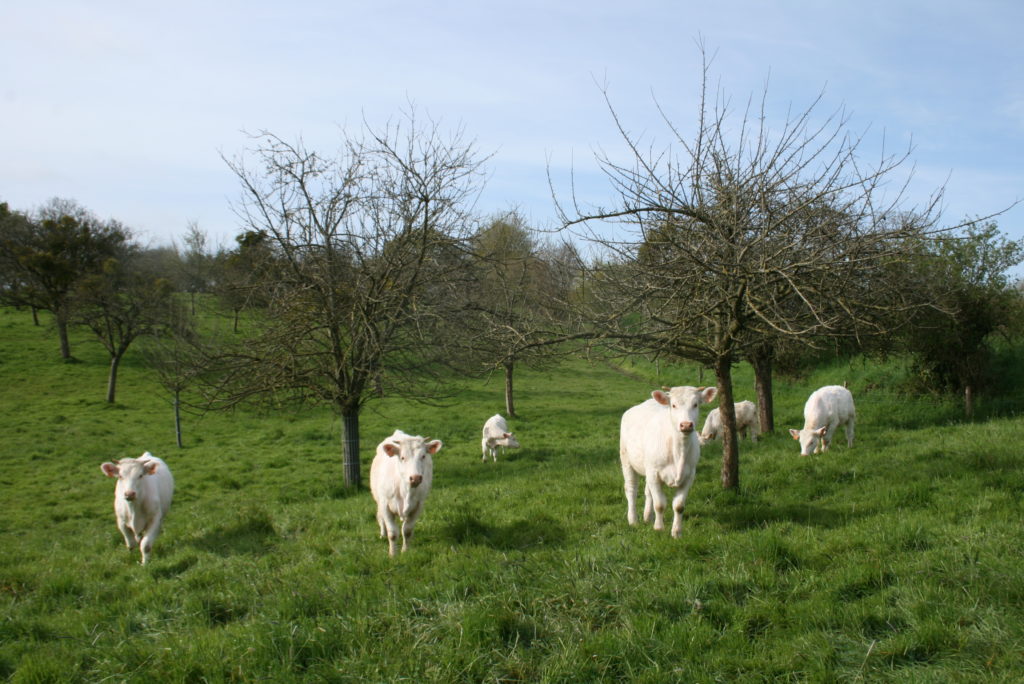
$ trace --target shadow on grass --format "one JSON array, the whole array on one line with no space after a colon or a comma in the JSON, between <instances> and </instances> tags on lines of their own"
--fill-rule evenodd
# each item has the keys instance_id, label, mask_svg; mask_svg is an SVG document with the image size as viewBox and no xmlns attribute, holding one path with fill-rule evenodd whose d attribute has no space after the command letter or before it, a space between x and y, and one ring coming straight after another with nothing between
<instances>
[{"instance_id":1,"label":"shadow on grass","mask_svg":"<svg viewBox=\"0 0 1024 684\"><path fill-rule=\"evenodd\" d=\"M262 555L273 549L277 534L268 516L262 513L256 513L245 516L231 524L208 532L191 544L199 549L225 556L240 554Z\"/></svg>"},{"instance_id":2,"label":"shadow on grass","mask_svg":"<svg viewBox=\"0 0 1024 684\"><path fill-rule=\"evenodd\" d=\"M566 537L565 527L552 519L547 517L519 520L503 525L491 525L484 522L471 510L445 521L441 531L441 536L457 544L479 545L498 550L524 550L536 547L558 547L564 544Z\"/></svg>"},{"instance_id":3,"label":"shadow on grass","mask_svg":"<svg viewBox=\"0 0 1024 684\"><path fill-rule=\"evenodd\" d=\"M860 511L854 512L847 509L841 510L823 506L808 504L772 505L756 502L751 502L722 507L714 514L715 519L724 526L739 530L756 528L772 524L787 522L798 525L815 527L825 529L833 529L845 526L869 513Z\"/></svg>"}]
</instances>

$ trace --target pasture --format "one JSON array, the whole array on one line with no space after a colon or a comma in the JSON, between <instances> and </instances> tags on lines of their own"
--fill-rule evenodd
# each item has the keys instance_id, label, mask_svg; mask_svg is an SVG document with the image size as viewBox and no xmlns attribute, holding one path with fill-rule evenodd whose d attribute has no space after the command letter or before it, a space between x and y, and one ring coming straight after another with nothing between
<instances>
[{"instance_id":1,"label":"pasture","mask_svg":"<svg viewBox=\"0 0 1024 684\"><path fill-rule=\"evenodd\" d=\"M741 492L725 492L719 482L721 442L704 447L680 539L627 523L617 451L619 416L661 384L699 384L695 367L663 369L571 361L555 371L517 375L519 418L508 421L522 445L493 463L480 461L480 425L503 407L501 380L463 382L446 406L422 406L391 398L367 405L361 422L364 486L375 444L395 428L445 441L435 460L433 488L410 551L391 560L378 533L370 491L342 488L339 419L325 409L291 408L184 417L184 449L176 448L170 404L135 354L122 365L117 405L104 403L107 356L85 336L72 339L77 363L61 364L53 331L32 325L29 313L0 308L0 609L0 676L15 682L290 682L639 682L1018 681L1024 669L1024 529L1022 522L1024 421L1014 417L962 424L956 404L891 391L903 371L898 363L842 362L796 380L776 379L776 431L754 445L741 441ZM101 462L147 451L166 459L176 478L175 500L147 567L125 549L113 515L113 482L100 473ZM851 451L840 438L828 454L803 458L785 428L801 427L803 402L813 388L849 380L858 408L857 442ZM737 399L754 399L748 368L735 369Z\"/></svg>"}]
</instances>

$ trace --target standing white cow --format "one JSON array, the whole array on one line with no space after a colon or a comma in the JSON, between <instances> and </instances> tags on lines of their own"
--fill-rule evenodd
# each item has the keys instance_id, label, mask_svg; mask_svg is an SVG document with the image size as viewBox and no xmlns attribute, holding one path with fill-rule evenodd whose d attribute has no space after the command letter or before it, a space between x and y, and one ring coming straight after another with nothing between
<instances>
[{"instance_id":1,"label":"standing white cow","mask_svg":"<svg viewBox=\"0 0 1024 684\"><path fill-rule=\"evenodd\" d=\"M410 543L416 521L423 510L424 503L431 490L433 469L432 458L443 446L440 440L426 441L422 436L411 436L397 429L393 434L378 445L370 472L371 491L377 505L377 518L382 538L387 537L389 544L389 556L395 556L399 531L402 537L401 551L405 551Z\"/></svg>"},{"instance_id":2,"label":"standing white cow","mask_svg":"<svg viewBox=\"0 0 1024 684\"><path fill-rule=\"evenodd\" d=\"M140 547L142 564L148 563L153 545L160 533L163 520L170 507L174 490L174 481L170 470L164 461L147 451L138 458L127 458L101 464L101 469L107 477L117 478L114 505L117 523L129 550Z\"/></svg>"},{"instance_id":3,"label":"standing white cow","mask_svg":"<svg viewBox=\"0 0 1024 684\"><path fill-rule=\"evenodd\" d=\"M752 442L756 442L759 434L759 422L756 404L748 400L734 403L737 434L741 434L744 429ZM722 433L722 423L719 408L714 408L707 416L700 436L700 440L702 445L715 439Z\"/></svg>"},{"instance_id":4,"label":"standing white cow","mask_svg":"<svg viewBox=\"0 0 1024 684\"><path fill-rule=\"evenodd\" d=\"M666 391L656 390L647 401L629 409L622 416L620 434L620 457L627 503L627 521L632 525L637 522L635 500L638 474L645 476L645 495L644 520L649 522L653 508L655 531L664 529L664 511L667 502L662 488L663 484L676 489L672 504L674 515L671 533L673 537L680 537L683 512L689 490L693 483L700 454L700 441L695 428L701 405L714 399L717 391L715 387L699 388L679 385Z\"/></svg>"},{"instance_id":5,"label":"standing white cow","mask_svg":"<svg viewBox=\"0 0 1024 684\"><path fill-rule=\"evenodd\" d=\"M520 444L512 433L508 431L508 426L504 417L499 414L496 414L486 421L482 429L482 461L486 461L488 455L492 456L492 461L496 462L498 447L502 447L502 453L504 457L504 448L519 448Z\"/></svg>"},{"instance_id":6,"label":"standing white cow","mask_svg":"<svg viewBox=\"0 0 1024 684\"><path fill-rule=\"evenodd\" d=\"M801 444L801 455L806 456L823 452L828 450L836 430L841 424L844 428L849 448L853 446L855 420L856 416L853 397L849 390L841 386L833 385L820 388L811 394L804 407L804 426L802 430L789 429L791 436Z\"/></svg>"}]
</instances>

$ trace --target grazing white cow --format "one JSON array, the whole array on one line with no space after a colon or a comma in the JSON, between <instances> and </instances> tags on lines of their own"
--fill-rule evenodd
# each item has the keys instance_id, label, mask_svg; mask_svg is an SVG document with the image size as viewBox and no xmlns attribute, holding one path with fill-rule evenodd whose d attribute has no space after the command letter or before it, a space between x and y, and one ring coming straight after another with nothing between
<instances>
[{"instance_id":1,"label":"grazing white cow","mask_svg":"<svg viewBox=\"0 0 1024 684\"><path fill-rule=\"evenodd\" d=\"M389 556L395 556L399 531L402 537L401 551L407 550L413 533L413 529L431 489L433 468L432 457L443 446L440 440L426 441L422 436L411 436L397 429L393 434L378 445L370 472L371 492L377 504L377 518L382 538L387 537L389 544Z\"/></svg>"},{"instance_id":2,"label":"grazing white cow","mask_svg":"<svg viewBox=\"0 0 1024 684\"><path fill-rule=\"evenodd\" d=\"M495 414L485 422L482 431L482 461L486 461L488 455L492 456L492 461L496 462L498 447L502 447L502 452L504 456L504 448L519 448L520 444L512 433L508 431L508 426L504 417L499 414Z\"/></svg>"},{"instance_id":3,"label":"grazing white cow","mask_svg":"<svg viewBox=\"0 0 1024 684\"><path fill-rule=\"evenodd\" d=\"M745 429L751 441L756 443L759 433L759 422L756 404L748 400L734 403L737 434L741 434ZM714 408L707 416L700 436L700 440L702 445L715 439L722 433L722 423L719 408Z\"/></svg>"},{"instance_id":4,"label":"grazing white cow","mask_svg":"<svg viewBox=\"0 0 1024 684\"><path fill-rule=\"evenodd\" d=\"M101 469L107 477L117 478L114 505L117 523L129 550L141 547L141 564L146 564L149 560L153 545L159 535L163 521L170 507L174 490L174 481L170 470L165 462L147 451L138 458L127 458L101 464Z\"/></svg>"},{"instance_id":5,"label":"grazing white cow","mask_svg":"<svg viewBox=\"0 0 1024 684\"><path fill-rule=\"evenodd\" d=\"M627 410L622 416L620 434L620 457L627 503L627 521L632 525L637 522L635 500L638 474L645 477L645 494L644 521L650 521L653 508L655 530L663 530L666 498L662 488L663 484L676 489L672 504L674 515L671 533L673 537L680 537L683 512L689 490L693 483L700 454L700 443L696 428L701 404L709 402L716 396L716 387L698 388L687 386L678 386L665 391L659 390L652 392L652 398Z\"/></svg>"},{"instance_id":6,"label":"grazing white cow","mask_svg":"<svg viewBox=\"0 0 1024 684\"><path fill-rule=\"evenodd\" d=\"M804 407L804 426L802 430L789 429L791 436L801 444L801 455L806 456L823 452L829 449L835 432L840 425L844 426L848 446L852 447L854 438L855 410L852 394L845 387L834 385L820 388L811 394Z\"/></svg>"}]
</instances>

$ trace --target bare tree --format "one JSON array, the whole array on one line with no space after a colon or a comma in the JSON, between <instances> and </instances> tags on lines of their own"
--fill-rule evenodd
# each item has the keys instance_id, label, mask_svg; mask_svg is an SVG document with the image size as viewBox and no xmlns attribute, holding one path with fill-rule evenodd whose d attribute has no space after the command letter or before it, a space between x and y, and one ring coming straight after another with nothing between
<instances>
[{"instance_id":1,"label":"bare tree","mask_svg":"<svg viewBox=\"0 0 1024 684\"><path fill-rule=\"evenodd\" d=\"M727 489L739 486L739 454L735 428L732 365L767 342L780 338L811 345L828 336L861 336L885 332L904 313L924 304L897 280L901 265L911 258L908 249L924 244L934 224L940 192L936 192L921 209L903 211L905 182L889 188L910 154L883 154L870 164L861 159L862 138L848 130L848 119L841 111L819 118L820 96L805 109L788 115L776 131L768 124L767 91L734 114L724 96L709 93L709 65L705 58L695 132L687 134L659 107L671 141L663 151L630 132L604 96L630 157L623 164L601 153L597 159L617 198L613 206L586 208L574 201L561 209L565 225L577 229L606 253L608 265L592 276L602 284L601 309L590 313L597 327L625 351L696 360L715 370L724 433L722 483ZM613 220L622 224L621 237L609 237L598 224Z\"/></svg>"},{"instance_id":2,"label":"bare tree","mask_svg":"<svg viewBox=\"0 0 1024 684\"><path fill-rule=\"evenodd\" d=\"M173 286L168 280L142 270L137 263L138 251L131 245L124 245L119 256L108 258L100 271L86 275L79 280L70 298L70 308L74 312L71 320L90 329L108 352L110 357L106 401L112 404L115 400L119 367L127 351L138 338L159 333L174 326L182 317L177 310L177 304L173 298Z\"/></svg>"},{"instance_id":3,"label":"bare tree","mask_svg":"<svg viewBox=\"0 0 1024 684\"><path fill-rule=\"evenodd\" d=\"M466 305L471 315L465 341L471 352L486 370L501 369L504 379L505 406L507 415L515 417L514 375L517 365L522 364L537 368L554 359L559 348L557 344L570 328L564 305L572 282L565 275L576 268L574 251L567 247L558 248L537 244L519 213L511 212L493 219L474 235L470 242L474 257L475 277Z\"/></svg>"},{"instance_id":4,"label":"bare tree","mask_svg":"<svg viewBox=\"0 0 1024 684\"><path fill-rule=\"evenodd\" d=\"M261 287L269 302L258 333L221 355L218 401L229 404L258 394L285 394L332 405L342 417L344 480L348 486L360 485L359 416L363 404L381 392L393 391L406 397L422 397L430 393L429 371L444 357L441 348L447 335L444 291L454 274L462 270L460 245L470 225L465 212L478 189L482 164L459 130L446 137L435 122L422 127L412 113L398 123L377 131L367 126L363 138L346 140L339 154L330 158L269 133L255 135L255 167L243 159L225 160L241 182L244 198L237 211L251 233L265 235L279 263Z\"/></svg>"}]
</instances>

